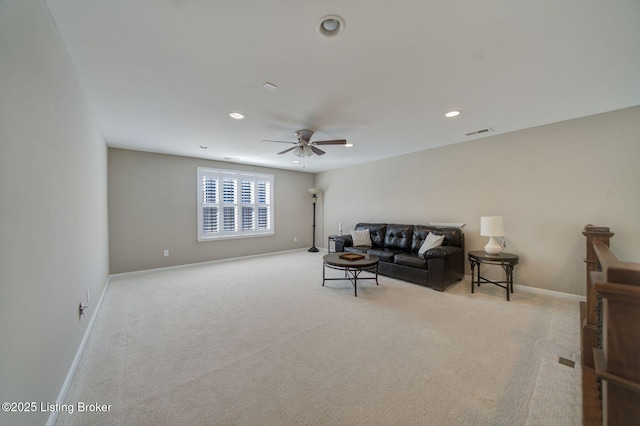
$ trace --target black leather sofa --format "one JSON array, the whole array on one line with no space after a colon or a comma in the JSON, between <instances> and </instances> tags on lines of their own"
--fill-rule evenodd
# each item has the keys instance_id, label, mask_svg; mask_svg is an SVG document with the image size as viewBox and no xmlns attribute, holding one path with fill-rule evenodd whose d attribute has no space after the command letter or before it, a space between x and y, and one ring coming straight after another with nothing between
<instances>
[{"instance_id":1,"label":"black leather sofa","mask_svg":"<svg viewBox=\"0 0 640 426\"><path fill-rule=\"evenodd\" d=\"M353 246L353 241L351 235L346 235L335 237L335 243L336 251L343 252L368 253L379 257L378 273L422 285L429 286L436 290L443 291L449 285L462 279L464 275L464 234L461 228L420 225L387 224L381 223L358 223L354 229L358 230L369 229L372 246ZM445 235L441 246L429 249L422 257L417 253L430 232L436 235Z\"/></svg>"}]
</instances>

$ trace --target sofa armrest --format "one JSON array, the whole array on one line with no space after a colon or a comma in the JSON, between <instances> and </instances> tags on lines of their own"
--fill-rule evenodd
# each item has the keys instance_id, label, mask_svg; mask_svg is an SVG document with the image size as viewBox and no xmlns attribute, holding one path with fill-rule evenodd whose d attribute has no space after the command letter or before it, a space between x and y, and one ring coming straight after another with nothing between
<instances>
[{"instance_id":1,"label":"sofa armrest","mask_svg":"<svg viewBox=\"0 0 640 426\"><path fill-rule=\"evenodd\" d=\"M341 235L343 236L338 236L334 237L335 249L336 252L343 252L345 247L349 247L353 246L353 242L352 237L351 235Z\"/></svg>"},{"instance_id":2,"label":"sofa armrest","mask_svg":"<svg viewBox=\"0 0 640 426\"><path fill-rule=\"evenodd\" d=\"M425 259L436 258L446 258L456 254L462 250L458 247L452 246L440 246L436 247L430 249L426 251L424 255Z\"/></svg>"},{"instance_id":3,"label":"sofa armrest","mask_svg":"<svg viewBox=\"0 0 640 426\"><path fill-rule=\"evenodd\" d=\"M424 257L427 261L427 266L429 273L429 285L434 289L443 292L447 285L451 284L457 280L462 279L459 275L457 266L461 263L459 261L463 254L461 248L453 246L441 246L427 250Z\"/></svg>"}]
</instances>

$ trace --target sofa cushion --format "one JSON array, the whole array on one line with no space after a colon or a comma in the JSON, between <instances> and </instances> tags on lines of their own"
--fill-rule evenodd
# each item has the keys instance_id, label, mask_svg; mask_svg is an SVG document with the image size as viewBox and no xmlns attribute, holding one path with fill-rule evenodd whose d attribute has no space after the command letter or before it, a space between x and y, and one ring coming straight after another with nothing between
<instances>
[{"instance_id":1,"label":"sofa cushion","mask_svg":"<svg viewBox=\"0 0 640 426\"><path fill-rule=\"evenodd\" d=\"M397 253L394 258L394 263L405 266L421 269L427 269L427 261L424 257L420 256L416 256L415 254L409 253Z\"/></svg>"},{"instance_id":2,"label":"sofa cushion","mask_svg":"<svg viewBox=\"0 0 640 426\"><path fill-rule=\"evenodd\" d=\"M356 230L369 229L370 237L372 242L372 246L380 248L384 246L384 241L386 233L387 224L381 223L358 223L355 228Z\"/></svg>"},{"instance_id":3,"label":"sofa cushion","mask_svg":"<svg viewBox=\"0 0 640 426\"><path fill-rule=\"evenodd\" d=\"M436 235L430 232L427 236L422 245L418 251L419 256L423 257L425 252L430 249L436 247L441 246L444 239L444 235Z\"/></svg>"},{"instance_id":4,"label":"sofa cushion","mask_svg":"<svg viewBox=\"0 0 640 426\"><path fill-rule=\"evenodd\" d=\"M351 234L353 242L353 246L363 246L370 247L372 246L372 242L370 237L370 233L369 229L363 229L359 230L351 230Z\"/></svg>"},{"instance_id":5,"label":"sofa cushion","mask_svg":"<svg viewBox=\"0 0 640 426\"><path fill-rule=\"evenodd\" d=\"M424 225L415 225L414 227L412 239L412 245L411 252L417 254L428 235L431 231L431 227Z\"/></svg>"},{"instance_id":6,"label":"sofa cushion","mask_svg":"<svg viewBox=\"0 0 640 426\"><path fill-rule=\"evenodd\" d=\"M394 258L397 254L403 252L398 250L392 250L385 248L383 249L372 249L368 250L368 255L373 255L379 257L380 262L394 263Z\"/></svg>"},{"instance_id":7,"label":"sofa cushion","mask_svg":"<svg viewBox=\"0 0 640 426\"><path fill-rule=\"evenodd\" d=\"M437 235L444 235L445 238L442 244L444 246L453 246L463 248L464 246L464 235L461 228L447 227L442 227L430 226L429 231Z\"/></svg>"},{"instance_id":8,"label":"sofa cushion","mask_svg":"<svg viewBox=\"0 0 640 426\"><path fill-rule=\"evenodd\" d=\"M444 235L444 240L442 243L443 246L452 246L464 248L464 235L461 228L432 226L426 225L414 225L413 238L411 252L417 253L430 232L436 235Z\"/></svg>"},{"instance_id":9,"label":"sofa cushion","mask_svg":"<svg viewBox=\"0 0 640 426\"><path fill-rule=\"evenodd\" d=\"M396 250L400 252L408 252L411 250L413 227L413 225L389 224L387 227L384 243L384 248L392 250Z\"/></svg>"}]
</instances>

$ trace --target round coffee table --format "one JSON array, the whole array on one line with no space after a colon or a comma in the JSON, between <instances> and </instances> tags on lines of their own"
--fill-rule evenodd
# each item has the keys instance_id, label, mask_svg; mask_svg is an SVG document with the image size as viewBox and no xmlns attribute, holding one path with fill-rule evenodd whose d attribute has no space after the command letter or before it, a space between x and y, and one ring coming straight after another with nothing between
<instances>
[{"instance_id":1,"label":"round coffee table","mask_svg":"<svg viewBox=\"0 0 640 426\"><path fill-rule=\"evenodd\" d=\"M332 280L350 280L354 287L354 293L357 298L357 285L358 279L363 280L375 280L378 286L378 266L379 258L373 255L363 254L364 258L356 260L349 260L340 258L341 255L350 254L342 252L328 254L323 257L323 281L322 286L325 286L325 281ZM326 268L345 271L345 278L326 278ZM359 278L359 274L364 271L374 273L374 277Z\"/></svg>"}]
</instances>

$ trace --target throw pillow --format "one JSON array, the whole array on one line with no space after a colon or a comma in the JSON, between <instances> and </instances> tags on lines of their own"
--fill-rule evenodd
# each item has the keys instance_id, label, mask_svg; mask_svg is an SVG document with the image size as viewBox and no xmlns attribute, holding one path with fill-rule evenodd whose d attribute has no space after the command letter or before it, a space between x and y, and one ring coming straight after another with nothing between
<instances>
[{"instance_id":1,"label":"throw pillow","mask_svg":"<svg viewBox=\"0 0 640 426\"><path fill-rule=\"evenodd\" d=\"M427 237L424 241L418 252L418 256L423 256L426 252L428 250L435 247L441 246L444 239L444 235L439 236L434 234L430 232Z\"/></svg>"},{"instance_id":2,"label":"throw pillow","mask_svg":"<svg viewBox=\"0 0 640 426\"><path fill-rule=\"evenodd\" d=\"M369 229L365 229L361 230L352 230L351 233L353 241L353 246L372 246L372 242L370 237L370 233Z\"/></svg>"}]
</instances>

